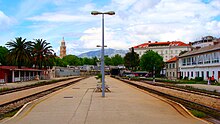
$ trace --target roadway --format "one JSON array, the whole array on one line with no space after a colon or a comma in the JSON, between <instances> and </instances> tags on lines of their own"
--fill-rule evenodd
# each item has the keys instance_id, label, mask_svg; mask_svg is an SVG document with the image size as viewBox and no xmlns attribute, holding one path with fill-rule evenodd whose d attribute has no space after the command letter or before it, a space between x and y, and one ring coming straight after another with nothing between
<instances>
[{"instance_id":1,"label":"roadway","mask_svg":"<svg viewBox=\"0 0 220 124\"><path fill-rule=\"evenodd\" d=\"M176 107L167 101L162 98L156 96L144 91L138 89L134 87L112 78L106 76L106 81L110 88L111 92L106 93L106 97L104 99L101 95L101 92L94 92L95 88L97 84L97 80L93 77L81 80L81 81L75 84L53 93L33 102L29 104L18 114L14 117L8 120L4 120L4 124L59 124L145 124L188 124L201 124L206 123L193 117L188 114L184 109L180 107Z\"/></svg>"}]
</instances>

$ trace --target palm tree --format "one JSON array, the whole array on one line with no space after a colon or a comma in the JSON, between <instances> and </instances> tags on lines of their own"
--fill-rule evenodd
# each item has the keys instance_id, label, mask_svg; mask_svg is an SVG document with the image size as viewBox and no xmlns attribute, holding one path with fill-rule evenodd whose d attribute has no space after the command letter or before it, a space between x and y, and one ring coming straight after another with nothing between
<instances>
[{"instance_id":1,"label":"palm tree","mask_svg":"<svg viewBox=\"0 0 220 124\"><path fill-rule=\"evenodd\" d=\"M53 60L54 56L52 46L50 46L50 43L47 43L46 40L40 39L35 39L35 42L31 42L33 43L32 47L32 51L33 61L35 65L35 67L39 67L37 68L42 69L43 65L46 69L46 67L53 64Z\"/></svg>"},{"instance_id":2,"label":"palm tree","mask_svg":"<svg viewBox=\"0 0 220 124\"><path fill-rule=\"evenodd\" d=\"M18 65L18 68L21 68L21 66L25 65L30 62L30 49L31 43L30 41L26 41L26 37L25 39L22 39L22 37L18 37L14 39L16 40L14 42L13 40L11 41L6 43L6 46L9 47L9 52L10 52L8 57L9 61L13 64Z\"/></svg>"}]
</instances>

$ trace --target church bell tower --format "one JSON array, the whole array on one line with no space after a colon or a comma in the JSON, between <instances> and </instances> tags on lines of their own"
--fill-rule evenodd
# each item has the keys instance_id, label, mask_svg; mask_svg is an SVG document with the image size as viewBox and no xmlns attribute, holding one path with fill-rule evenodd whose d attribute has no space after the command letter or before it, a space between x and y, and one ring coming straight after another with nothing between
<instances>
[{"instance_id":1,"label":"church bell tower","mask_svg":"<svg viewBox=\"0 0 220 124\"><path fill-rule=\"evenodd\" d=\"M62 57L66 56L66 49L64 37L63 38L61 42L60 51L60 58L64 58Z\"/></svg>"}]
</instances>

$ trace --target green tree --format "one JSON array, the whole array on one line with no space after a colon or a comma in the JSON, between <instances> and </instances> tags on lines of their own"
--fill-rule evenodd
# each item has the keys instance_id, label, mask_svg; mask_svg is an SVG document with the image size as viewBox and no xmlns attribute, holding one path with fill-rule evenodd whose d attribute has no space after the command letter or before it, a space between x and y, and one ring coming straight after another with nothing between
<instances>
[{"instance_id":1,"label":"green tree","mask_svg":"<svg viewBox=\"0 0 220 124\"><path fill-rule=\"evenodd\" d=\"M158 74L159 74L164 65L163 59L162 56L161 56L157 53L151 50L147 51L142 55L142 56L140 60L140 65L141 69L152 73L153 75L154 66L155 68L155 73Z\"/></svg>"},{"instance_id":2,"label":"green tree","mask_svg":"<svg viewBox=\"0 0 220 124\"><path fill-rule=\"evenodd\" d=\"M61 58L57 57L55 57L54 60L55 65L57 66L66 67L68 65L66 61L65 63Z\"/></svg>"},{"instance_id":3,"label":"green tree","mask_svg":"<svg viewBox=\"0 0 220 124\"><path fill-rule=\"evenodd\" d=\"M16 40L14 42L13 40L11 41L6 43L6 46L9 47L9 53L10 51L8 58L11 63L11 64L18 65L18 68L22 68L20 67L29 63L31 59L31 54L30 56L31 51L30 49L31 43L30 41L26 41L26 39L22 39L22 37L18 37L14 39Z\"/></svg>"},{"instance_id":4,"label":"green tree","mask_svg":"<svg viewBox=\"0 0 220 124\"><path fill-rule=\"evenodd\" d=\"M7 63L6 58L9 53L8 49L5 47L0 46L0 61L1 65L7 65Z\"/></svg>"},{"instance_id":5,"label":"green tree","mask_svg":"<svg viewBox=\"0 0 220 124\"><path fill-rule=\"evenodd\" d=\"M104 59L105 65L109 65L107 66L112 65L112 62L110 57L106 56L104 56Z\"/></svg>"},{"instance_id":6,"label":"green tree","mask_svg":"<svg viewBox=\"0 0 220 124\"><path fill-rule=\"evenodd\" d=\"M84 58L83 59L83 65L92 65L93 64L92 59L86 57Z\"/></svg>"},{"instance_id":7,"label":"green tree","mask_svg":"<svg viewBox=\"0 0 220 124\"><path fill-rule=\"evenodd\" d=\"M99 61L97 57L93 57L92 60L92 65L97 65L98 60Z\"/></svg>"},{"instance_id":8,"label":"green tree","mask_svg":"<svg viewBox=\"0 0 220 124\"><path fill-rule=\"evenodd\" d=\"M124 62L123 58L118 54L117 54L111 58L112 62L112 65L117 66L123 64Z\"/></svg>"},{"instance_id":9,"label":"green tree","mask_svg":"<svg viewBox=\"0 0 220 124\"><path fill-rule=\"evenodd\" d=\"M138 67L139 63L140 63L139 54L138 55L135 51L134 53L134 50L132 46L132 51L127 53L124 58L124 63L125 67L130 69L134 70L134 68Z\"/></svg>"},{"instance_id":10,"label":"green tree","mask_svg":"<svg viewBox=\"0 0 220 124\"><path fill-rule=\"evenodd\" d=\"M36 42L32 42L33 46L32 44L32 53L33 61L36 67L38 67L40 69L44 66L45 69L48 66L52 66L54 63L54 56L52 46L50 46L50 43L47 43L46 40L40 39L35 39L34 41Z\"/></svg>"},{"instance_id":11,"label":"green tree","mask_svg":"<svg viewBox=\"0 0 220 124\"><path fill-rule=\"evenodd\" d=\"M64 59L61 59L69 65L74 66L76 66L81 65L81 61L80 60L77 56L73 55L68 55L62 58Z\"/></svg>"}]
</instances>

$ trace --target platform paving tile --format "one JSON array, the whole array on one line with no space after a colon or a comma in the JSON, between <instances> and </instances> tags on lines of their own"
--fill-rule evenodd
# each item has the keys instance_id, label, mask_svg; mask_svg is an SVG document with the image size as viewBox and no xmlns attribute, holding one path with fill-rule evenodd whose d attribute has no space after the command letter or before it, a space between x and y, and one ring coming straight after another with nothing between
<instances>
[{"instance_id":1,"label":"platform paving tile","mask_svg":"<svg viewBox=\"0 0 220 124\"><path fill-rule=\"evenodd\" d=\"M106 76L106 81L110 88L111 92L106 93L106 97L104 98L102 97L100 92L94 92L94 88L96 87L97 81L94 77L91 77L81 81L78 83L70 86L47 97L36 102L29 106L29 109L25 110L16 117L6 122L6 124L68 124L178 124L203 124L204 122L189 116L185 117L183 116L169 104L155 97L148 93L139 90L129 85L115 79Z\"/></svg>"}]
</instances>

